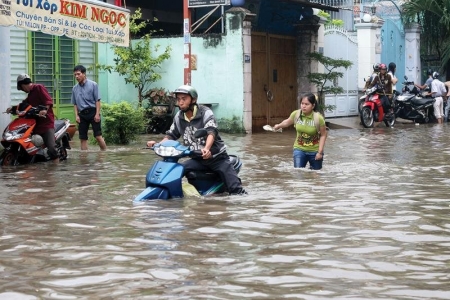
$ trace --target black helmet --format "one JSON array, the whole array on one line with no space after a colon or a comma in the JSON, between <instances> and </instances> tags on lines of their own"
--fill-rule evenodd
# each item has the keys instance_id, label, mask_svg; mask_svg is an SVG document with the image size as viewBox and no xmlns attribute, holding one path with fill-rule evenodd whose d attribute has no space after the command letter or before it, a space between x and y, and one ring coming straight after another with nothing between
<instances>
[{"instance_id":1,"label":"black helmet","mask_svg":"<svg viewBox=\"0 0 450 300\"><path fill-rule=\"evenodd\" d=\"M179 87L174 91L174 93L175 95L179 93L183 94L187 94L191 96L193 99L197 99L198 98L198 94L196 90L196 89L191 86L187 85L183 85Z\"/></svg>"},{"instance_id":2,"label":"black helmet","mask_svg":"<svg viewBox=\"0 0 450 300\"><path fill-rule=\"evenodd\" d=\"M373 65L373 68L374 72L379 72L380 68L380 65L377 63Z\"/></svg>"},{"instance_id":3,"label":"black helmet","mask_svg":"<svg viewBox=\"0 0 450 300\"><path fill-rule=\"evenodd\" d=\"M433 70L432 69L428 69L427 74L428 75L432 75L433 74Z\"/></svg>"},{"instance_id":4,"label":"black helmet","mask_svg":"<svg viewBox=\"0 0 450 300\"><path fill-rule=\"evenodd\" d=\"M175 96L177 96L177 94L186 94L191 96L191 102L189 106L186 110L182 110L185 112L189 110L194 111L195 104L196 105L197 105L196 101L198 97L198 93L197 93L196 89L191 86L187 85L183 85L179 87L174 91Z\"/></svg>"},{"instance_id":5,"label":"black helmet","mask_svg":"<svg viewBox=\"0 0 450 300\"><path fill-rule=\"evenodd\" d=\"M27 74L20 74L17 78L17 90L22 90L21 85L24 84L28 84L32 82L30 76Z\"/></svg>"},{"instance_id":6,"label":"black helmet","mask_svg":"<svg viewBox=\"0 0 450 300\"><path fill-rule=\"evenodd\" d=\"M433 72L432 76L434 80L435 79L436 79L441 75L437 72Z\"/></svg>"}]
</instances>

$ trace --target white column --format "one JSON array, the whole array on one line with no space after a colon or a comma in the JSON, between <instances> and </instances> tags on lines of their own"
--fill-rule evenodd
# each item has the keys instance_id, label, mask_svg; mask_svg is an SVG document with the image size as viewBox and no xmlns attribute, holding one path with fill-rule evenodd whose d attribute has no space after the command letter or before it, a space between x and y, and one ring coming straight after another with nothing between
<instances>
[{"instance_id":1,"label":"white column","mask_svg":"<svg viewBox=\"0 0 450 300\"><path fill-rule=\"evenodd\" d=\"M2 70L3 76L0 76L0 135L9 123L11 119L9 114L3 114L7 108L11 106L11 83L10 79L11 69L10 56L11 58L10 47L10 27L0 26L0 69Z\"/></svg>"},{"instance_id":2,"label":"white column","mask_svg":"<svg viewBox=\"0 0 450 300\"><path fill-rule=\"evenodd\" d=\"M255 15L248 12L245 17L243 23L242 36L243 34L243 62L244 60L243 73L244 71L243 78L244 82L243 86L244 92L243 121L244 130L248 134L252 133L252 69L251 60L252 62L251 54L252 50L251 43L251 22Z\"/></svg>"},{"instance_id":3,"label":"white column","mask_svg":"<svg viewBox=\"0 0 450 300\"><path fill-rule=\"evenodd\" d=\"M358 50L358 88L359 90L363 89L365 84L364 79L371 75L373 72L373 65L376 63L380 63L381 51L380 30L382 26L382 22L376 23L372 23L360 23L355 25L357 30Z\"/></svg>"},{"instance_id":4,"label":"white column","mask_svg":"<svg viewBox=\"0 0 450 300\"><path fill-rule=\"evenodd\" d=\"M319 24L320 26L318 30L317 47L318 47L317 52L324 54L324 37L325 25L326 19L321 17L320 16ZM323 65L319 63L318 66L318 73L325 73L324 67Z\"/></svg>"},{"instance_id":5,"label":"white column","mask_svg":"<svg viewBox=\"0 0 450 300\"><path fill-rule=\"evenodd\" d=\"M405 74L408 78L408 81L413 81L416 83L422 84L421 73L420 47L420 25L416 23L409 25L409 28L405 28ZM404 79L399 79L400 82Z\"/></svg>"}]
</instances>

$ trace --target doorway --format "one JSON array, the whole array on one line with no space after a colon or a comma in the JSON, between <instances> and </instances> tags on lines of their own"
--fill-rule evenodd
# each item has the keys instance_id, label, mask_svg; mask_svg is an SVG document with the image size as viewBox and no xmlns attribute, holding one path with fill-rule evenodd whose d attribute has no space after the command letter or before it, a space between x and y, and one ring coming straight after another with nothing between
<instances>
[{"instance_id":1,"label":"doorway","mask_svg":"<svg viewBox=\"0 0 450 300\"><path fill-rule=\"evenodd\" d=\"M296 44L295 37L284 36L253 32L252 38L252 132L260 132L265 124L273 125L280 122L288 117L293 111L297 109L297 67Z\"/></svg>"}]
</instances>

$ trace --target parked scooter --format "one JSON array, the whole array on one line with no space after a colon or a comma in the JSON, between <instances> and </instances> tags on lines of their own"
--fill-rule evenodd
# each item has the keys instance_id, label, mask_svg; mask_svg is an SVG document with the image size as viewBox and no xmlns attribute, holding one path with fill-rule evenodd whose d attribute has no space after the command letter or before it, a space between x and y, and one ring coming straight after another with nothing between
<instances>
[{"instance_id":1,"label":"parked scooter","mask_svg":"<svg viewBox=\"0 0 450 300\"><path fill-rule=\"evenodd\" d=\"M198 171L186 173L187 183L182 183L184 171L184 166L177 161L184 157L198 158L202 159L201 150L192 150L187 146L182 145L178 141L168 140L154 146L150 149L154 150L157 155L164 159L157 162L151 167L146 176L146 189L135 198L133 202L139 202L154 199L162 199L181 198L191 192L193 186L199 195L206 196L206 195L217 194L225 192L225 185L218 175L212 172ZM233 155L229 155L232 164L238 174L242 165L239 158ZM207 135L206 129L199 129L194 134L195 138L200 138Z\"/></svg>"},{"instance_id":2,"label":"parked scooter","mask_svg":"<svg viewBox=\"0 0 450 300\"><path fill-rule=\"evenodd\" d=\"M375 86L366 90L366 96L365 101L361 109L360 117L362 125L367 128L373 127L375 122L380 122L384 121L385 125L388 127L393 127L395 123L395 115L393 114L389 115L385 115L382 105L380 97L376 92L378 88Z\"/></svg>"},{"instance_id":3,"label":"parked scooter","mask_svg":"<svg viewBox=\"0 0 450 300\"><path fill-rule=\"evenodd\" d=\"M435 101L431 96L427 96L428 92L427 90L422 91L415 87L413 81L407 81L408 77L405 75L405 82L403 82L402 94L397 97L395 103L394 108L395 116L402 119L411 120L417 123L427 123L434 118L434 113L433 105Z\"/></svg>"},{"instance_id":4,"label":"parked scooter","mask_svg":"<svg viewBox=\"0 0 450 300\"><path fill-rule=\"evenodd\" d=\"M4 149L0 156L0 165L4 166L11 165L15 165L46 161L50 160L43 139L40 135L32 133L36 123L40 111L46 109L46 106L33 107L29 105L22 110L14 110L10 113L17 114L18 118L14 119L4 130L1 142ZM67 119L62 120L55 120L55 147L61 161L67 159L67 149L71 149L69 142L71 137L67 131L71 122Z\"/></svg>"}]
</instances>

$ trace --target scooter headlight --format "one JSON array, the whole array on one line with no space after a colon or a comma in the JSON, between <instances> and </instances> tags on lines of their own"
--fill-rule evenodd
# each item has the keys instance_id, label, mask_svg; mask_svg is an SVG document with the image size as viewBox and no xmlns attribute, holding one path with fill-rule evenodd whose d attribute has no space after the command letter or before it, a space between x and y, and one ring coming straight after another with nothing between
<instances>
[{"instance_id":1,"label":"scooter headlight","mask_svg":"<svg viewBox=\"0 0 450 300\"><path fill-rule=\"evenodd\" d=\"M401 95L397 97L397 100L400 101L405 101L408 99L406 98L408 97L404 96Z\"/></svg>"},{"instance_id":2,"label":"scooter headlight","mask_svg":"<svg viewBox=\"0 0 450 300\"><path fill-rule=\"evenodd\" d=\"M24 134L26 130L27 129L17 129L19 130L8 131L4 132L3 137L4 140L8 141L17 139L21 138Z\"/></svg>"},{"instance_id":3,"label":"scooter headlight","mask_svg":"<svg viewBox=\"0 0 450 300\"><path fill-rule=\"evenodd\" d=\"M160 156L165 157L174 157L179 156L184 152L179 150L178 150L174 147L167 147L160 145L162 146L156 147L154 149L155 153Z\"/></svg>"}]
</instances>

